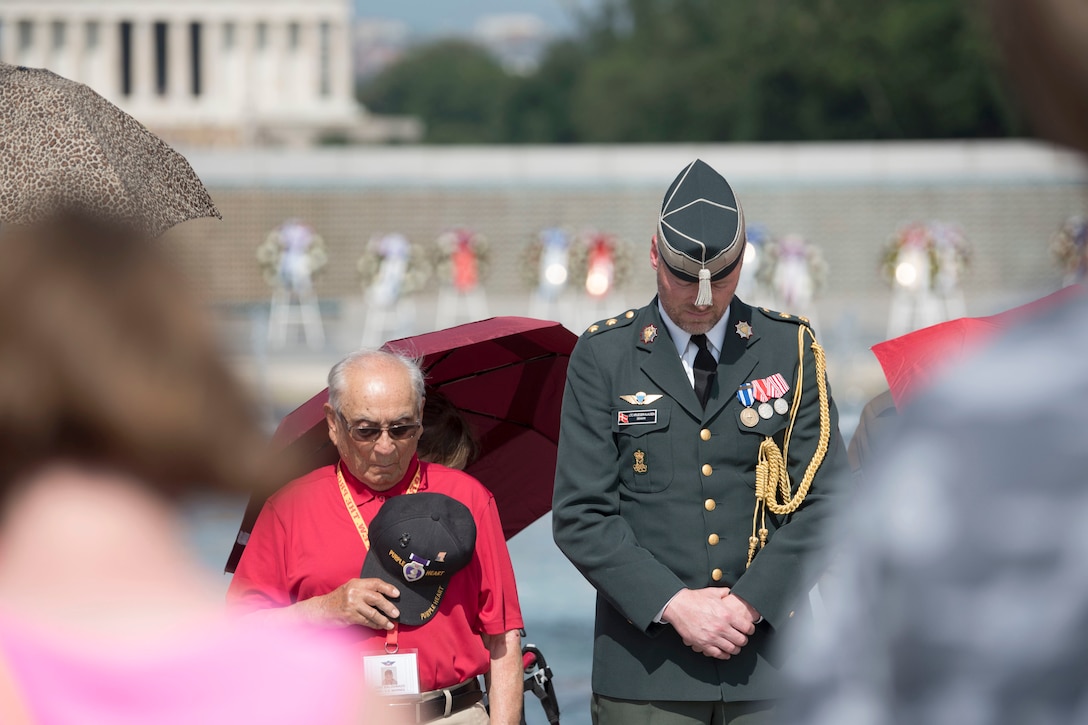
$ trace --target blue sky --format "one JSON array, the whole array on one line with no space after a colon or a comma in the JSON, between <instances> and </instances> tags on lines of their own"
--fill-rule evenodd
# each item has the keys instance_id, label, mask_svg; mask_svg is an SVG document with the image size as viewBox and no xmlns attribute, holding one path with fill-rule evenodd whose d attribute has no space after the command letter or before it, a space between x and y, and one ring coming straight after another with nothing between
<instances>
[{"instance_id":1,"label":"blue sky","mask_svg":"<svg viewBox=\"0 0 1088 725\"><path fill-rule=\"evenodd\" d=\"M413 32L427 35L436 34L458 34L471 30L479 17L492 14L531 13L536 15L558 31L570 30L571 7L588 7L596 0L355 0L356 17L362 17L401 20L405 22Z\"/></svg>"}]
</instances>

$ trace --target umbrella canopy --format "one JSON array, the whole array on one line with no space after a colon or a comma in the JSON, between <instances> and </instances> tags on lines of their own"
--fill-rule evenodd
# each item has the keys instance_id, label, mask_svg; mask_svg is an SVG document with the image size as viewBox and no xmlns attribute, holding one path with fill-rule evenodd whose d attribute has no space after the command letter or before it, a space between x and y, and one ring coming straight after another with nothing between
<instances>
[{"instance_id":1,"label":"umbrella canopy","mask_svg":"<svg viewBox=\"0 0 1088 725\"><path fill-rule=\"evenodd\" d=\"M928 384L943 370L951 364L959 361L1003 330L1027 320L1048 308L1084 293L1082 285L1071 285L1042 298L994 315L983 317L965 317L933 325L874 345L871 349L881 366L888 383L896 408L901 409L916 391Z\"/></svg>"},{"instance_id":2,"label":"umbrella canopy","mask_svg":"<svg viewBox=\"0 0 1088 725\"><path fill-rule=\"evenodd\" d=\"M428 390L440 392L458 409L471 428L479 445L479 457L465 469L493 492L507 540L550 510L554 479L563 389L569 356L578 337L558 323L519 317L498 317L385 343L383 349L419 358L426 377ZM297 474L337 462L339 455L329 439L323 407L328 398L327 387L282 419L273 439L273 447L288 449L304 462ZM249 502L225 571L233 572L266 497L253 495Z\"/></svg>"},{"instance_id":3,"label":"umbrella canopy","mask_svg":"<svg viewBox=\"0 0 1088 725\"><path fill-rule=\"evenodd\" d=\"M87 87L45 70L0 64L0 222L23 224L39 221L57 209L76 208L134 224L155 237L179 222L197 217L221 216L186 159L129 115Z\"/></svg>"}]
</instances>

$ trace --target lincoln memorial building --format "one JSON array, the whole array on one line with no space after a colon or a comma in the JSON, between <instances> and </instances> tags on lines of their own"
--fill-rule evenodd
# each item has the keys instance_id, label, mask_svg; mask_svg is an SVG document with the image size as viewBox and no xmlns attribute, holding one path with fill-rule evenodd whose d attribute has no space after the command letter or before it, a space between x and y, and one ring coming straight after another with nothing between
<instances>
[{"instance_id":1,"label":"lincoln memorial building","mask_svg":"<svg viewBox=\"0 0 1088 725\"><path fill-rule=\"evenodd\" d=\"M6 0L0 3L0 60L19 65L48 68L60 75L87 84L169 141L192 145L231 146L274 145L304 146L324 142L417 141L422 132L417 120L370 115L354 100L350 42L351 0Z\"/></svg>"}]
</instances>

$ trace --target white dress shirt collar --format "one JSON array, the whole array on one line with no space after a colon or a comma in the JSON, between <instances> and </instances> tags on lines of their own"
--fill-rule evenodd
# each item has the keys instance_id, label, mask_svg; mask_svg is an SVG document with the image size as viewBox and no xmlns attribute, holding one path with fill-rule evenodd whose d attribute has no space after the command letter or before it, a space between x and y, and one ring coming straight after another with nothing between
<instances>
[{"instance_id":1,"label":"white dress shirt collar","mask_svg":"<svg viewBox=\"0 0 1088 725\"><path fill-rule=\"evenodd\" d=\"M684 331L669 318L659 300L658 307L663 323L667 329L680 357L683 359L690 343L691 333ZM716 360L720 359L721 352L723 347L730 314L730 305L725 311L721 318L706 334L710 351Z\"/></svg>"}]
</instances>

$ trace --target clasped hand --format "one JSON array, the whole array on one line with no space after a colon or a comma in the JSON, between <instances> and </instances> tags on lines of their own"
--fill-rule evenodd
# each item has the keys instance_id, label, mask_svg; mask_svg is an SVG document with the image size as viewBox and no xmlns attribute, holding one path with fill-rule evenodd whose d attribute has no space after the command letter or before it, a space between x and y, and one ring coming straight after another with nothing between
<instances>
[{"instance_id":1,"label":"clasped hand","mask_svg":"<svg viewBox=\"0 0 1088 725\"><path fill-rule=\"evenodd\" d=\"M685 644L695 651L714 658L727 659L739 653L755 630L755 623L761 617L756 610L726 587L713 587L694 590L684 588L668 604L661 619L673 626Z\"/></svg>"}]
</instances>

